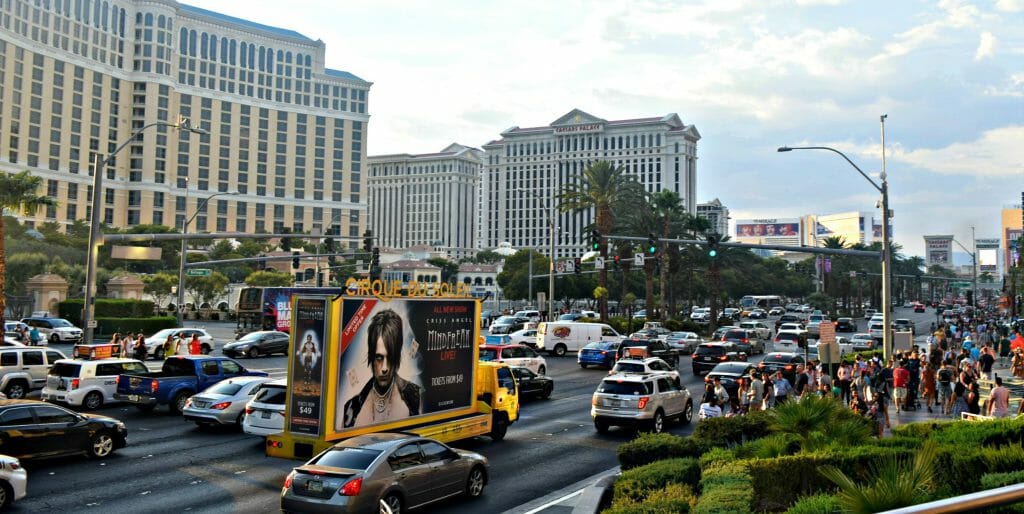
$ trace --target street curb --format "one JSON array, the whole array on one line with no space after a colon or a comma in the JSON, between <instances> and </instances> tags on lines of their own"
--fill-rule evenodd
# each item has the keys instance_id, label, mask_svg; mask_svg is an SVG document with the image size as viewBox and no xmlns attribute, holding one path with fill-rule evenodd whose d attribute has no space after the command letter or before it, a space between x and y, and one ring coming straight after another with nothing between
<instances>
[{"instance_id":1,"label":"street curb","mask_svg":"<svg viewBox=\"0 0 1024 514\"><path fill-rule=\"evenodd\" d=\"M540 512L574 495L583 496L592 487L607 477L611 477L613 484L615 478L620 472L620 466L612 468L583 479L577 482L539 498L504 511L502 514L520 514ZM589 511L579 511L575 509L571 512L579 512L594 513L600 504L596 502Z\"/></svg>"},{"instance_id":2,"label":"street curb","mask_svg":"<svg viewBox=\"0 0 1024 514\"><path fill-rule=\"evenodd\" d=\"M609 474L602 477L592 484L585 488L576 505L571 512L574 514L597 514L604 508L611 505L613 486L618 476L618 471L614 474Z\"/></svg>"}]
</instances>

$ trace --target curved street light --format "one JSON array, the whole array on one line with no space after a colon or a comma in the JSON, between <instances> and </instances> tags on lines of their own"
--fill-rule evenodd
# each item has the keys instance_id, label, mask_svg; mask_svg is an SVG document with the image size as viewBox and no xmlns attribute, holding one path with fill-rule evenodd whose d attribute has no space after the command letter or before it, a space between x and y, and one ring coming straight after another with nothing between
<instances>
[{"instance_id":1,"label":"curved street light","mask_svg":"<svg viewBox=\"0 0 1024 514\"><path fill-rule=\"evenodd\" d=\"M892 352L891 315L891 246L889 224L890 214L888 196L888 184L885 170L884 145L884 121L888 115L881 115L882 131L883 167L880 177L881 184L877 183L872 179L841 151L830 147L822 146L792 147L783 146L778 148L777 152L788 152L794 150L826 150L836 153L849 163L863 177L877 190L881 193L882 199L882 298L883 324L883 356L887 361Z\"/></svg>"}]
</instances>

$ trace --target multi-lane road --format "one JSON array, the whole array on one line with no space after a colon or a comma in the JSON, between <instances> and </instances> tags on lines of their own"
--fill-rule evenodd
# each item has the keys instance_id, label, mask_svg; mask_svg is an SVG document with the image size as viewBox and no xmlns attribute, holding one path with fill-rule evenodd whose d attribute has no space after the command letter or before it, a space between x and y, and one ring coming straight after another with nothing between
<instances>
[{"instance_id":1,"label":"multi-lane road","mask_svg":"<svg viewBox=\"0 0 1024 514\"><path fill-rule=\"evenodd\" d=\"M92 508L107 514L122 512L278 512L280 486L289 470L300 462L265 457L261 439L233 430L202 430L163 410L145 414L130 406L110 405L97 412L123 420L129 428L129 445L105 461L71 458L25 464L29 472L29 496L14 506L13 512L63 512ZM519 421L511 427L506 440L495 443L484 437L458 442L455 446L480 452L490 459L492 478L481 500L454 499L432 507L428 511L451 513L501 512L516 508L616 466L616 447L634 437L633 432L614 429L606 435L597 434L589 417L591 395L606 370L580 369L573 356L562 358L548 357L548 374L555 379L555 392L549 400L524 400ZM284 376L284 357L242 360L250 368L268 370L274 376ZM687 356L680 363L683 381L692 394L698 395L704 382L691 374ZM897 309L897 317L908 317L917 323L919 335L934 318L934 313L914 314L908 309ZM671 433L688 434L692 426L670 426ZM227 327L207 327L216 332L228 331Z\"/></svg>"}]
</instances>

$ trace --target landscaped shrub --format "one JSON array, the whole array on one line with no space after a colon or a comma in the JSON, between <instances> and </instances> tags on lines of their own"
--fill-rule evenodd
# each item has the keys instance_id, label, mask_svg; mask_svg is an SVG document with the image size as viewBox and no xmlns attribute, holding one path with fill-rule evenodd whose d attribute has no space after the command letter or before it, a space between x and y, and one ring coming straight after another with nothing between
<instances>
[{"instance_id":1,"label":"landscaped shrub","mask_svg":"<svg viewBox=\"0 0 1024 514\"><path fill-rule=\"evenodd\" d=\"M177 327L177 321L175 317L170 316L168 317L126 318L97 318L97 325L96 334L109 336L115 333L124 334L129 333L134 334L140 332L148 336L166 328L172 328Z\"/></svg>"},{"instance_id":2,"label":"landscaped shrub","mask_svg":"<svg viewBox=\"0 0 1024 514\"><path fill-rule=\"evenodd\" d=\"M692 512L701 514L729 514L753 512L753 489L751 485L751 478L745 466L744 461L739 462L721 462L715 463L702 470L701 488L702 492Z\"/></svg>"},{"instance_id":3,"label":"landscaped shrub","mask_svg":"<svg viewBox=\"0 0 1024 514\"><path fill-rule=\"evenodd\" d=\"M986 473L1009 472L1020 470L1024 465L1021 457L1022 453L1020 445L993 447L949 445L941 445L938 457L938 477L939 487L953 495L965 494L977 491L981 488L980 477ZM973 422L964 425L980 425L985 423Z\"/></svg>"},{"instance_id":4,"label":"landscaped shrub","mask_svg":"<svg viewBox=\"0 0 1024 514\"><path fill-rule=\"evenodd\" d=\"M895 437L906 437L920 441L922 439L930 437L933 432L940 431L953 424L954 420L938 421L922 422L903 424L892 427L891 434Z\"/></svg>"},{"instance_id":5,"label":"landscaped shrub","mask_svg":"<svg viewBox=\"0 0 1024 514\"><path fill-rule=\"evenodd\" d=\"M1020 470L1000 473L987 473L982 476L980 480L981 489L992 489L1024 482L1024 469Z\"/></svg>"},{"instance_id":6,"label":"landscaped shrub","mask_svg":"<svg viewBox=\"0 0 1024 514\"><path fill-rule=\"evenodd\" d=\"M698 324L689 320L681 320L671 319L664 322L664 327L669 330L674 331L683 331L699 333L703 332L703 328Z\"/></svg>"},{"instance_id":7,"label":"landscaped shrub","mask_svg":"<svg viewBox=\"0 0 1024 514\"><path fill-rule=\"evenodd\" d=\"M142 300L120 299L101 298L95 300L95 318L146 318L154 315L154 302ZM77 326L81 325L81 317L84 300L79 298L66 300L58 304L58 315Z\"/></svg>"},{"instance_id":8,"label":"landscaped shrub","mask_svg":"<svg viewBox=\"0 0 1024 514\"><path fill-rule=\"evenodd\" d=\"M719 447L709 449L699 457L699 461L701 469L705 469L710 466L718 462L722 461L726 462L734 460L736 456L733 448Z\"/></svg>"},{"instance_id":9,"label":"landscaped shrub","mask_svg":"<svg viewBox=\"0 0 1024 514\"><path fill-rule=\"evenodd\" d=\"M693 433L693 437L706 447L721 447L739 445L771 434L770 426L772 414L768 411L755 411L742 416L711 418L699 421Z\"/></svg>"},{"instance_id":10,"label":"landscaped shrub","mask_svg":"<svg viewBox=\"0 0 1024 514\"><path fill-rule=\"evenodd\" d=\"M642 433L635 440L619 445L617 452L619 461L622 469L626 470L663 459L683 457L699 457L705 449L698 441L691 437L681 437L665 433L660 434Z\"/></svg>"},{"instance_id":11,"label":"landscaped shrub","mask_svg":"<svg viewBox=\"0 0 1024 514\"><path fill-rule=\"evenodd\" d=\"M700 468L696 458L674 458L659 461L625 471L616 480L614 486L614 498L631 498L639 500L643 500L654 491L659 490L672 483L689 485L691 488L697 485L700 480Z\"/></svg>"},{"instance_id":12,"label":"landscaped shrub","mask_svg":"<svg viewBox=\"0 0 1024 514\"><path fill-rule=\"evenodd\" d=\"M842 506L839 500L836 496L827 494L819 494L812 496L804 497L799 500L784 513L787 514L838 514L843 512Z\"/></svg>"},{"instance_id":13,"label":"landscaped shrub","mask_svg":"<svg viewBox=\"0 0 1024 514\"><path fill-rule=\"evenodd\" d=\"M939 425L934 430L930 438L943 445L951 445L963 447L994 446L1009 444L1021 444L1024 440L1024 418L1009 418L978 422L958 422Z\"/></svg>"},{"instance_id":14,"label":"landscaped shrub","mask_svg":"<svg viewBox=\"0 0 1024 514\"><path fill-rule=\"evenodd\" d=\"M766 459L795 454L800 448L799 438L792 434L773 434L768 436L748 443L736 449L736 457L741 458L755 458Z\"/></svg>"},{"instance_id":15,"label":"landscaped shrub","mask_svg":"<svg viewBox=\"0 0 1024 514\"><path fill-rule=\"evenodd\" d=\"M605 510L602 514L650 514L683 513L689 512L696 500L690 487L684 484L670 483L663 488L652 491L643 501L628 497L616 498L610 509Z\"/></svg>"}]
</instances>

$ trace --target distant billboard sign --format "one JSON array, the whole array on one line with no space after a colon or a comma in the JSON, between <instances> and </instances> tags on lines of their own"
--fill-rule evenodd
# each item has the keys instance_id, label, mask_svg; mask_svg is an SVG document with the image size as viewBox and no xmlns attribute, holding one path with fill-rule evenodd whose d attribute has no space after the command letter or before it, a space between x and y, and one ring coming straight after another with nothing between
<instances>
[{"instance_id":1,"label":"distant billboard sign","mask_svg":"<svg viewBox=\"0 0 1024 514\"><path fill-rule=\"evenodd\" d=\"M1020 261L1020 240L1024 232L1020 229L1014 229L1006 228L1005 233L1006 249L1007 253L1005 254L1007 270L1012 265L1014 265Z\"/></svg>"},{"instance_id":2,"label":"distant billboard sign","mask_svg":"<svg viewBox=\"0 0 1024 514\"><path fill-rule=\"evenodd\" d=\"M799 236L800 230L800 222L799 218L790 218L786 219L760 219L738 220L736 226L736 237L741 237L750 238L795 237Z\"/></svg>"},{"instance_id":3,"label":"distant billboard sign","mask_svg":"<svg viewBox=\"0 0 1024 514\"><path fill-rule=\"evenodd\" d=\"M953 236L925 236L926 250L926 264L929 265L951 266Z\"/></svg>"},{"instance_id":4,"label":"distant billboard sign","mask_svg":"<svg viewBox=\"0 0 1024 514\"><path fill-rule=\"evenodd\" d=\"M977 252L979 271L984 272L995 272L998 268L998 248L979 248Z\"/></svg>"}]
</instances>

